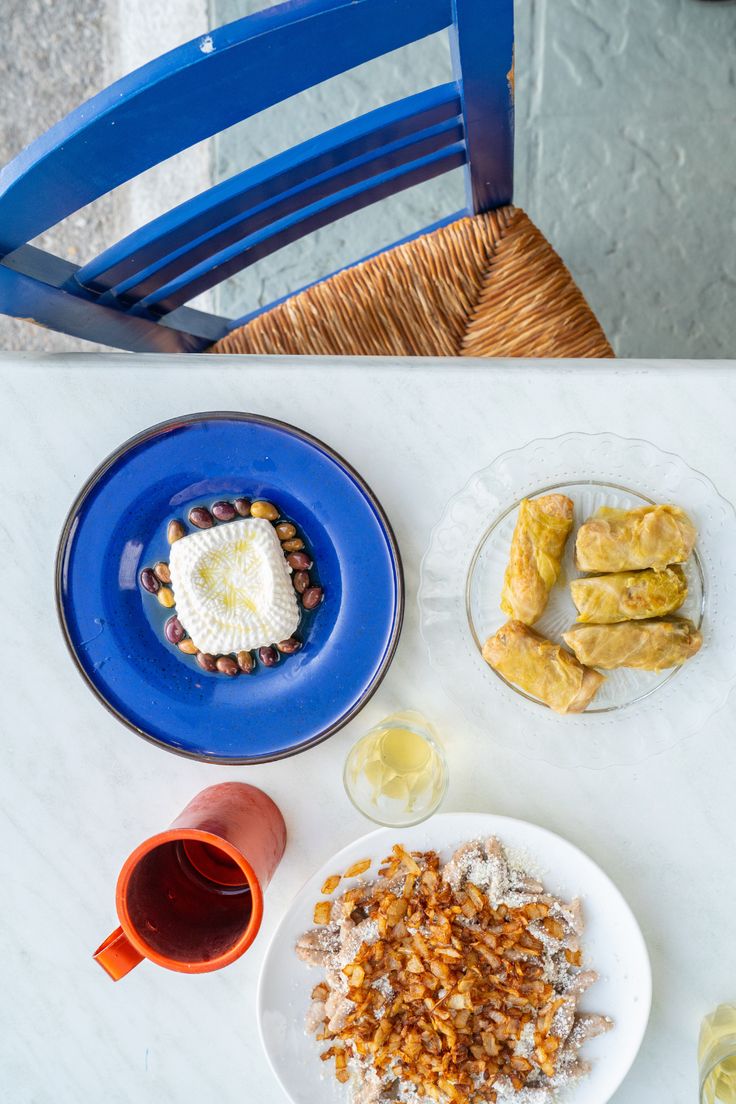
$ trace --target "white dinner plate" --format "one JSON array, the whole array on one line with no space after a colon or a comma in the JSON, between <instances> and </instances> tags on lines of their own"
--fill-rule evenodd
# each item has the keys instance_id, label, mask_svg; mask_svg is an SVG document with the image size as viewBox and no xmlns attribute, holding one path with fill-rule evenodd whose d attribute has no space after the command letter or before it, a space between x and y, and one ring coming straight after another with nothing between
<instances>
[{"instance_id":1,"label":"white dinner plate","mask_svg":"<svg viewBox=\"0 0 736 1104\"><path fill-rule=\"evenodd\" d=\"M372 872L398 841L409 850L436 849L444 860L462 842L496 835L512 853L517 849L550 891L565 898L581 897L585 921L583 944L585 963L599 972L600 979L583 997L580 1008L610 1016L616 1024L608 1034L585 1043L582 1054L593 1065L590 1075L566 1089L565 1104L606 1104L634 1062L647 1025L651 1000L651 971L646 947L636 920L620 892L598 866L572 844L539 826L507 817L476 813L447 813L408 829L381 828L355 841L336 854L316 872L297 895L274 934L261 971L258 995L258 1022L263 1044L273 1072L294 1104L348 1104L350 1091L335 1080L331 1062L321 1062L319 1054L327 1046L305 1032L305 1017L310 1005L310 994L323 972L298 960L294 950L298 937L313 926L312 914L326 876L341 873L359 859L372 858Z\"/></svg>"}]
</instances>

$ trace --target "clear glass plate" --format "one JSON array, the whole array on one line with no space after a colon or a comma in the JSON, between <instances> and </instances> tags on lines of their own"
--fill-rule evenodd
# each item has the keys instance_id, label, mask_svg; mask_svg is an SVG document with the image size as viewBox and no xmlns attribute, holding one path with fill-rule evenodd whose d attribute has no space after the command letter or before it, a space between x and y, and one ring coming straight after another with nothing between
<instances>
[{"instance_id":1,"label":"clear glass plate","mask_svg":"<svg viewBox=\"0 0 736 1104\"><path fill-rule=\"evenodd\" d=\"M535 442L500 456L451 499L433 532L422 564L419 599L422 632L432 663L446 691L489 736L524 754L560 765L599 767L640 760L665 749L700 728L724 704L736 676L736 589L731 566L736 548L736 515L707 477L649 443L605 434L575 434ZM627 508L651 502L673 502L685 508L697 526L700 540L686 568L690 593L681 612L701 628L705 641L700 653L682 667L656 674L625 669L612 672L585 714L561 717L504 680L483 661L479 648L505 619L499 608L502 581L520 499L554 491L566 494L574 500L576 527L602 504ZM557 585L537 629L555 640L576 618L567 586ZM578 575L572 562L574 531L569 541L561 584Z\"/></svg>"}]
</instances>

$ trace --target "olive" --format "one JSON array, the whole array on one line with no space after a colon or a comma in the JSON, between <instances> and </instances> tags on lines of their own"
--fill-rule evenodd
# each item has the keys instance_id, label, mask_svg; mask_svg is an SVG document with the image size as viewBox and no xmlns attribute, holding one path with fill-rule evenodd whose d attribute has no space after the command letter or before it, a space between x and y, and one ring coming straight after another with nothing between
<instances>
[{"instance_id":1,"label":"olive","mask_svg":"<svg viewBox=\"0 0 736 1104\"><path fill-rule=\"evenodd\" d=\"M216 667L219 672L228 676L233 677L239 674L239 667L237 662L230 656L222 655L216 661Z\"/></svg>"},{"instance_id":2,"label":"olive","mask_svg":"<svg viewBox=\"0 0 736 1104\"><path fill-rule=\"evenodd\" d=\"M249 499L240 497L234 500L234 505L237 512L241 517L246 517L250 516L251 504Z\"/></svg>"},{"instance_id":3,"label":"olive","mask_svg":"<svg viewBox=\"0 0 736 1104\"><path fill-rule=\"evenodd\" d=\"M144 568L140 574L140 581L142 586L150 593L155 594L159 591L161 585L153 570L149 568Z\"/></svg>"},{"instance_id":4,"label":"olive","mask_svg":"<svg viewBox=\"0 0 736 1104\"><path fill-rule=\"evenodd\" d=\"M206 508L202 507L193 507L189 512L188 516L190 523L200 529L206 529L211 527L214 523L212 516Z\"/></svg>"},{"instance_id":5,"label":"olive","mask_svg":"<svg viewBox=\"0 0 736 1104\"><path fill-rule=\"evenodd\" d=\"M157 578L163 583L167 584L171 582L171 574L168 562L160 561L154 565L153 571Z\"/></svg>"},{"instance_id":6,"label":"olive","mask_svg":"<svg viewBox=\"0 0 736 1104\"><path fill-rule=\"evenodd\" d=\"M292 583L297 593L302 594L305 592L310 585L310 579L308 573L305 571L297 571L292 577Z\"/></svg>"},{"instance_id":7,"label":"olive","mask_svg":"<svg viewBox=\"0 0 736 1104\"><path fill-rule=\"evenodd\" d=\"M157 593L156 597L160 604L166 608L172 608L175 604L175 597L170 587L162 586Z\"/></svg>"},{"instance_id":8,"label":"olive","mask_svg":"<svg viewBox=\"0 0 736 1104\"><path fill-rule=\"evenodd\" d=\"M306 589L302 595L302 603L304 608L308 610L313 610L320 604L323 598L323 590L319 587L313 586Z\"/></svg>"},{"instance_id":9,"label":"olive","mask_svg":"<svg viewBox=\"0 0 736 1104\"><path fill-rule=\"evenodd\" d=\"M251 652L243 650L237 653L237 662L240 669L243 673L252 673L255 667L255 661Z\"/></svg>"},{"instance_id":10,"label":"olive","mask_svg":"<svg viewBox=\"0 0 736 1104\"><path fill-rule=\"evenodd\" d=\"M307 553L297 551L290 554L287 558L288 565L295 571L306 571L311 568L313 562Z\"/></svg>"},{"instance_id":11,"label":"olive","mask_svg":"<svg viewBox=\"0 0 736 1104\"><path fill-rule=\"evenodd\" d=\"M260 661L264 666L269 667L275 666L278 662L278 651L272 646L267 646L259 648L258 653Z\"/></svg>"},{"instance_id":12,"label":"olive","mask_svg":"<svg viewBox=\"0 0 736 1104\"><path fill-rule=\"evenodd\" d=\"M271 521L276 521L279 516L279 512L273 504L267 501L260 500L254 501L251 505L250 512L253 517L262 518Z\"/></svg>"},{"instance_id":13,"label":"olive","mask_svg":"<svg viewBox=\"0 0 736 1104\"><path fill-rule=\"evenodd\" d=\"M211 506L211 512L218 521L230 521L235 517L237 512L235 507L232 503L225 501L219 501Z\"/></svg>"},{"instance_id":14,"label":"olive","mask_svg":"<svg viewBox=\"0 0 736 1104\"><path fill-rule=\"evenodd\" d=\"M184 639L185 631L178 617L174 616L166 621L164 628L164 633L168 641L173 644L178 644Z\"/></svg>"},{"instance_id":15,"label":"olive","mask_svg":"<svg viewBox=\"0 0 736 1104\"><path fill-rule=\"evenodd\" d=\"M286 655L294 654L301 649L303 645L301 641L291 637L277 644L278 651Z\"/></svg>"},{"instance_id":16,"label":"olive","mask_svg":"<svg viewBox=\"0 0 736 1104\"><path fill-rule=\"evenodd\" d=\"M281 542L284 551L292 553L300 551L305 548L304 542L300 539L292 539Z\"/></svg>"},{"instance_id":17,"label":"olive","mask_svg":"<svg viewBox=\"0 0 736 1104\"><path fill-rule=\"evenodd\" d=\"M177 519L172 519L167 526L167 539L170 545L171 544L185 536L186 531L181 522Z\"/></svg>"},{"instance_id":18,"label":"olive","mask_svg":"<svg viewBox=\"0 0 736 1104\"><path fill-rule=\"evenodd\" d=\"M209 672L215 672L217 669L216 662L214 658L210 653L198 652L196 655L196 660L202 669Z\"/></svg>"},{"instance_id":19,"label":"olive","mask_svg":"<svg viewBox=\"0 0 736 1104\"><path fill-rule=\"evenodd\" d=\"M290 523L282 522L275 526L276 532L280 540L285 541L295 537L297 532L296 527Z\"/></svg>"}]
</instances>

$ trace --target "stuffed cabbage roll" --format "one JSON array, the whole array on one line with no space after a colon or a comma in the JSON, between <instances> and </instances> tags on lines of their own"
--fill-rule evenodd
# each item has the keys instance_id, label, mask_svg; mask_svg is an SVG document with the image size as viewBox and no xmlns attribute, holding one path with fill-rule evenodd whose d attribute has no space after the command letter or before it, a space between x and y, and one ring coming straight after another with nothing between
<instances>
[{"instance_id":1,"label":"stuffed cabbage roll","mask_svg":"<svg viewBox=\"0 0 736 1104\"><path fill-rule=\"evenodd\" d=\"M607 625L575 625L562 636L581 663L605 669L626 667L652 671L658 671L680 665L697 653L702 645L702 635L689 620L682 618L666 620L633 621Z\"/></svg>"},{"instance_id":2,"label":"stuffed cabbage roll","mask_svg":"<svg viewBox=\"0 0 736 1104\"><path fill-rule=\"evenodd\" d=\"M682 606L689 591L682 567L674 566L661 571L647 570L636 572L623 572L578 579L570 583L571 596L578 611L578 622L604 624L661 617L673 612Z\"/></svg>"},{"instance_id":3,"label":"stuffed cabbage roll","mask_svg":"<svg viewBox=\"0 0 736 1104\"><path fill-rule=\"evenodd\" d=\"M697 533L691 521L682 509L673 505L655 505L626 511L607 507L603 507L579 528L576 543L576 561L580 571L604 573L653 568L660 571L669 565L685 562L694 548Z\"/></svg>"},{"instance_id":4,"label":"stuffed cabbage roll","mask_svg":"<svg viewBox=\"0 0 736 1104\"><path fill-rule=\"evenodd\" d=\"M547 604L549 593L559 575L565 545L573 523L573 502L564 495L552 494L533 499L525 499L521 502L511 545L509 562L505 574L501 602L501 610L510 617L530 625L540 618Z\"/></svg>"},{"instance_id":5,"label":"stuffed cabbage roll","mask_svg":"<svg viewBox=\"0 0 736 1104\"><path fill-rule=\"evenodd\" d=\"M601 674L584 666L560 645L546 639L518 620L512 620L500 628L495 635L487 640L482 650L484 660L505 678L548 705L554 711L562 714L583 712L605 679Z\"/></svg>"}]
</instances>

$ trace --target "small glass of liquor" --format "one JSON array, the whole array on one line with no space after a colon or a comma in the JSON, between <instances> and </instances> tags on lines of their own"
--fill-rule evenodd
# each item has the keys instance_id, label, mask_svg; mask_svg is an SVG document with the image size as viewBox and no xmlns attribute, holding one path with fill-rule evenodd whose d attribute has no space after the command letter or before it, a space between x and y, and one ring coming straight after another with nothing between
<instances>
[{"instance_id":1,"label":"small glass of liquor","mask_svg":"<svg viewBox=\"0 0 736 1104\"><path fill-rule=\"evenodd\" d=\"M362 814L379 824L392 827L405 827L419 823L433 814L442 802L447 788L447 768L442 748L430 723L419 712L408 710L392 714L366 733L352 748L346 760L343 779L348 797Z\"/></svg>"},{"instance_id":2,"label":"small glass of liquor","mask_svg":"<svg viewBox=\"0 0 736 1104\"><path fill-rule=\"evenodd\" d=\"M700 1075L700 1104L736 1104L736 1004L722 1004L704 1019L701 1027L698 1050L698 1056Z\"/></svg>"}]
</instances>

